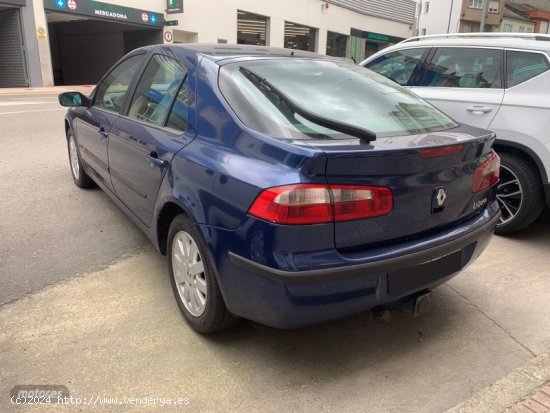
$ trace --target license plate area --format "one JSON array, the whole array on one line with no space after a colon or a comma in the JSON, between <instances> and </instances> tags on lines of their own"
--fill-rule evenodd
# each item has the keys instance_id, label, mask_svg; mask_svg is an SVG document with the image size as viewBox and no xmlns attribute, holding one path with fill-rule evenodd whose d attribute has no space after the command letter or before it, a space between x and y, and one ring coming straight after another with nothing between
<instances>
[{"instance_id":1,"label":"license plate area","mask_svg":"<svg viewBox=\"0 0 550 413\"><path fill-rule=\"evenodd\" d=\"M412 292L420 290L427 287L434 282L459 271L463 268L462 251L460 250L435 260L412 267L405 268L388 273L388 293L393 296L400 296Z\"/></svg>"}]
</instances>

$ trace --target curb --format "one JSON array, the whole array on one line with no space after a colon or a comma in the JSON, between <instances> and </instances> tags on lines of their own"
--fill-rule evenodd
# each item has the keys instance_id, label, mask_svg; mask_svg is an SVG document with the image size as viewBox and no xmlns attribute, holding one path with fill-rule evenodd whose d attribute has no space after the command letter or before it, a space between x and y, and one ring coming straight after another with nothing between
<instances>
[{"instance_id":1,"label":"curb","mask_svg":"<svg viewBox=\"0 0 550 413\"><path fill-rule=\"evenodd\" d=\"M506 376L486 388L475 394L469 399L450 409L445 413L464 413L469 412L484 413L503 412L512 407L517 403L527 398L545 384L550 378L550 354L543 354L531 360L531 361L524 366L516 369Z\"/></svg>"},{"instance_id":2,"label":"curb","mask_svg":"<svg viewBox=\"0 0 550 413\"><path fill-rule=\"evenodd\" d=\"M73 86L67 86L47 87L25 88L0 88L0 96L14 96L37 95L48 95L57 94L70 91L78 91L85 94L89 94L94 90L95 85L77 85Z\"/></svg>"}]
</instances>

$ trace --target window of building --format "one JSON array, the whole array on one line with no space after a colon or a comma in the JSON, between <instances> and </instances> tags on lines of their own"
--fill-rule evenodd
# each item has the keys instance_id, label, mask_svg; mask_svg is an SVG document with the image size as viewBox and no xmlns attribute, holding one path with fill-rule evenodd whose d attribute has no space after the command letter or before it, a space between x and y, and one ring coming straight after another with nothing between
<instances>
[{"instance_id":1,"label":"window of building","mask_svg":"<svg viewBox=\"0 0 550 413\"><path fill-rule=\"evenodd\" d=\"M429 12L429 8L430 4L429 2L426 2L425 5L424 13L427 14Z\"/></svg>"},{"instance_id":2,"label":"window of building","mask_svg":"<svg viewBox=\"0 0 550 413\"><path fill-rule=\"evenodd\" d=\"M290 22L285 21L284 42L284 48L296 49L315 52L316 43L316 35L317 29L310 27Z\"/></svg>"},{"instance_id":3,"label":"window of building","mask_svg":"<svg viewBox=\"0 0 550 413\"><path fill-rule=\"evenodd\" d=\"M240 44L263 45L263 46L267 45L267 31L268 17L263 16L239 10L237 12L237 43Z\"/></svg>"},{"instance_id":4,"label":"window of building","mask_svg":"<svg viewBox=\"0 0 550 413\"><path fill-rule=\"evenodd\" d=\"M495 0L490 0L489 3L488 11L491 13L498 13L499 11L500 2Z\"/></svg>"},{"instance_id":5,"label":"window of building","mask_svg":"<svg viewBox=\"0 0 550 413\"><path fill-rule=\"evenodd\" d=\"M483 0L469 0L469 7L472 8L482 9L483 5Z\"/></svg>"},{"instance_id":6,"label":"window of building","mask_svg":"<svg viewBox=\"0 0 550 413\"><path fill-rule=\"evenodd\" d=\"M513 25L509 23L505 23L503 26L503 32L512 32L513 30Z\"/></svg>"},{"instance_id":7,"label":"window of building","mask_svg":"<svg viewBox=\"0 0 550 413\"><path fill-rule=\"evenodd\" d=\"M426 28L422 28L421 33L421 35L426 35Z\"/></svg>"},{"instance_id":8,"label":"window of building","mask_svg":"<svg viewBox=\"0 0 550 413\"><path fill-rule=\"evenodd\" d=\"M424 75L422 86L441 87L474 88L502 88L501 73L502 50L493 49L473 48L460 48L438 48Z\"/></svg>"},{"instance_id":9,"label":"window of building","mask_svg":"<svg viewBox=\"0 0 550 413\"><path fill-rule=\"evenodd\" d=\"M512 87L517 85L543 73L550 69L550 65L546 57L540 53L536 53L513 51L507 51L507 86Z\"/></svg>"},{"instance_id":10,"label":"window of building","mask_svg":"<svg viewBox=\"0 0 550 413\"><path fill-rule=\"evenodd\" d=\"M347 57L347 51L349 36L342 34L334 32L328 31L327 34L327 45L326 54L330 56L339 57Z\"/></svg>"},{"instance_id":11,"label":"window of building","mask_svg":"<svg viewBox=\"0 0 550 413\"><path fill-rule=\"evenodd\" d=\"M525 32L525 27L523 26L519 26L519 32L521 33Z\"/></svg>"}]
</instances>

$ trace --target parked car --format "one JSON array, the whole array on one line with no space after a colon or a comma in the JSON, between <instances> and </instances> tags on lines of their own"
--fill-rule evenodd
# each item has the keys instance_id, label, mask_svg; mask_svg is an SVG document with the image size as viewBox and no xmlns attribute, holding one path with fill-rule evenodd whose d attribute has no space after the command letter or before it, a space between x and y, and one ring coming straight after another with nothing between
<instances>
[{"instance_id":1,"label":"parked car","mask_svg":"<svg viewBox=\"0 0 550 413\"><path fill-rule=\"evenodd\" d=\"M153 46L135 50L123 58L103 78L89 98L77 92L60 94L60 104L71 107L65 116L65 126L72 177L79 188L96 183L143 230L161 253L167 255L174 296L186 320L196 330L204 333L219 330L239 316L275 327L291 328L329 320L414 298L443 282L472 262L487 246L500 215L495 196L500 160L491 148L495 134L482 129L460 125L402 87L351 62L300 51L260 47L191 45L183 46Z\"/></svg>"},{"instance_id":2,"label":"parked car","mask_svg":"<svg viewBox=\"0 0 550 413\"><path fill-rule=\"evenodd\" d=\"M536 220L546 205L550 205L550 98L550 36L536 34L470 33L468 34L432 35L411 38L371 56L360 64L410 89L458 121L495 131L498 136L494 148L501 158L501 181L498 188L497 198L503 214L495 232L508 233L520 230L528 226Z\"/></svg>"}]
</instances>

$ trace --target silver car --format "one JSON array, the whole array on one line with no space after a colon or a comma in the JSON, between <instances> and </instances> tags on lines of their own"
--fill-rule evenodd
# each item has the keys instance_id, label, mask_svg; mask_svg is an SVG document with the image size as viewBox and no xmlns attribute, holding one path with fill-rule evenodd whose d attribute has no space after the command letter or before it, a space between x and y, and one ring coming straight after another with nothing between
<instances>
[{"instance_id":1,"label":"silver car","mask_svg":"<svg viewBox=\"0 0 550 413\"><path fill-rule=\"evenodd\" d=\"M521 230L535 221L545 206L550 204L550 36L537 34L469 33L422 36L409 39L381 51L365 60L362 65L405 86L458 121L495 131L498 137L494 147L501 157L501 178L497 197L503 213L496 233L507 233Z\"/></svg>"}]
</instances>

